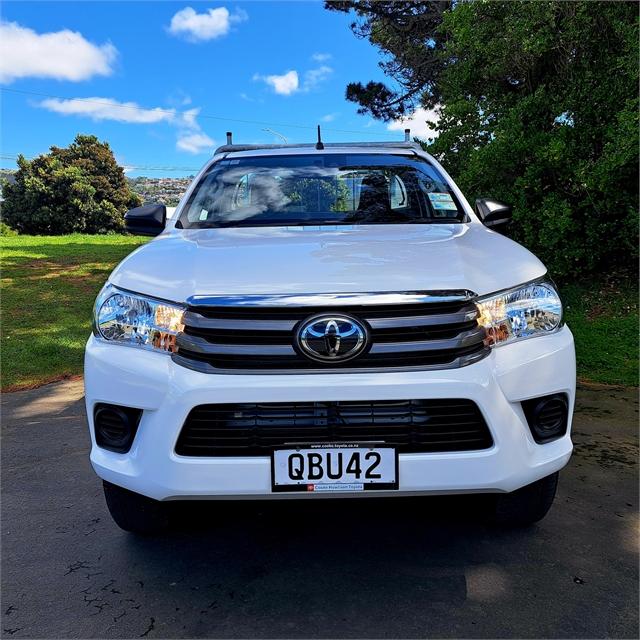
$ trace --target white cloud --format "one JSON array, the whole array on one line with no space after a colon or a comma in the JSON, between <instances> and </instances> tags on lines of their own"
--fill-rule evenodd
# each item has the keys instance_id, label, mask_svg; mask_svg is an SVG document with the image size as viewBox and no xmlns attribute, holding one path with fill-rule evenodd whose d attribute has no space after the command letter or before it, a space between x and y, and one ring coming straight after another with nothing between
<instances>
[{"instance_id":1,"label":"white cloud","mask_svg":"<svg viewBox=\"0 0 640 640\"><path fill-rule=\"evenodd\" d=\"M203 132L189 133L184 132L179 134L176 144L178 150L196 154L202 153L213 148L216 142Z\"/></svg>"},{"instance_id":2,"label":"white cloud","mask_svg":"<svg viewBox=\"0 0 640 640\"><path fill-rule=\"evenodd\" d=\"M411 131L411 137L417 137L421 139L434 138L439 134L432 128L439 121L439 116L436 109L429 110L422 108L418 108L409 116L393 121L387 125L387 130L392 131L403 131L408 127Z\"/></svg>"},{"instance_id":3,"label":"white cloud","mask_svg":"<svg viewBox=\"0 0 640 640\"><path fill-rule=\"evenodd\" d=\"M90 98L64 99L52 98L41 101L38 106L65 116L78 116L87 117L95 121L112 121L131 124L156 124L164 122L177 129L176 148L181 151L197 154L212 148L216 142L203 132L197 120L200 109L194 108L179 112L175 109L151 108L144 108L133 102L122 102L109 98Z\"/></svg>"},{"instance_id":4,"label":"white cloud","mask_svg":"<svg viewBox=\"0 0 640 640\"><path fill-rule=\"evenodd\" d=\"M265 76L258 74L253 75L253 80L260 80L271 86L276 94L288 96L300 92L308 92L316 89L318 85L325 81L333 71L331 67L323 65L317 68L309 70L304 73L302 84L297 70L290 70L280 75L274 74Z\"/></svg>"},{"instance_id":5,"label":"white cloud","mask_svg":"<svg viewBox=\"0 0 640 640\"><path fill-rule=\"evenodd\" d=\"M39 34L14 22L0 21L0 83L10 83L16 79L29 77L48 78L71 81L82 81L97 75L107 76L113 72L112 66L117 56L117 49L110 43L96 45L86 40L81 33L68 30Z\"/></svg>"},{"instance_id":6,"label":"white cloud","mask_svg":"<svg viewBox=\"0 0 640 640\"><path fill-rule=\"evenodd\" d=\"M121 102L108 98L91 97L87 98L65 99L52 98L45 99L38 105L50 111L65 115L86 116L95 121L102 121L107 120L127 123L144 124L150 124L164 121L171 122L175 119L176 113L174 109L167 110L159 108L146 109L141 107L136 102Z\"/></svg>"},{"instance_id":7,"label":"white cloud","mask_svg":"<svg viewBox=\"0 0 640 640\"><path fill-rule=\"evenodd\" d=\"M337 113L330 113L321 117L321 121L324 122L333 122L339 114Z\"/></svg>"},{"instance_id":8,"label":"white cloud","mask_svg":"<svg viewBox=\"0 0 640 640\"><path fill-rule=\"evenodd\" d=\"M328 53L314 53L311 57L312 60L319 63L325 62L331 59L332 55Z\"/></svg>"},{"instance_id":9,"label":"white cloud","mask_svg":"<svg viewBox=\"0 0 640 640\"><path fill-rule=\"evenodd\" d=\"M187 106L192 104L192 99L190 95L181 89L177 89L170 94L167 99L168 104L175 106Z\"/></svg>"},{"instance_id":10,"label":"white cloud","mask_svg":"<svg viewBox=\"0 0 640 640\"><path fill-rule=\"evenodd\" d=\"M122 168L125 174L130 173L135 170L135 166L128 163L126 160L125 156L115 152L115 157L116 161Z\"/></svg>"},{"instance_id":11,"label":"white cloud","mask_svg":"<svg viewBox=\"0 0 640 640\"><path fill-rule=\"evenodd\" d=\"M209 150L210 152L215 145L215 141L202 131L200 126L197 121L200 110L199 108L194 108L181 113L177 121L179 129L176 144L177 150L195 154L199 154Z\"/></svg>"},{"instance_id":12,"label":"white cloud","mask_svg":"<svg viewBox=\"0 0 640 640\"><path fill-rule=\"evenodd\" d=\"M204 13L197 13L192 7L186 7L175 14L172 18L168 30L172 35L184 37L191 42L202 42L222 37L230 31L232 24L247 20L248 16L244 10L239 9L232 15L226 7L220 7L213 9L209 9Z\"/></svg>"},{"instance_id":13,"label":"white cloud","mask_svg":"<svg viewBox=\"0 0 640 640\"><path fill-rule=\"evenodd\" d=\"M195 128L199 128L196 118L200 112L200 108L192 108L181 113L182 125L186 127L191 129Z\"/></svg>"},{"instance_id":14,"label":"white cloud","mask_svg":"<svg viewBox=\"0 0 640 640\"><path fill-rule=\"evenodd\" d=\"M317 68L309 70L305 74L302 89L304 91L310 91L316 88L320 83L324 82L333 71L333 69L325 64Z\"/></svg>"},{"instance_id":15,"label":"white cloud","mask_svg":"<svg viewBox=\"0 0 640 640\"><path fill-rule=\"evenodd\" d=\"M281 75L272 75L262 76L258 74L254 75L253 80L261 80L273 88L275 93L281 95L290 95L298 91L299 87L299 78L296 70L290 70Z\"/></svg>"},{"instance_id":16,"label":"white cloud","mask_svg":"<svg viewBox=\"0 0 640 640\"><path fill-rule=\"evenodd\" d=\"M239 97L243 100L252 103L257 103L261 104L265 102L263 98L255 98L248 94L244 92L240 92ZM255 78L253 79L257 79L259 78Z\"/></svg>"}]
</instances>

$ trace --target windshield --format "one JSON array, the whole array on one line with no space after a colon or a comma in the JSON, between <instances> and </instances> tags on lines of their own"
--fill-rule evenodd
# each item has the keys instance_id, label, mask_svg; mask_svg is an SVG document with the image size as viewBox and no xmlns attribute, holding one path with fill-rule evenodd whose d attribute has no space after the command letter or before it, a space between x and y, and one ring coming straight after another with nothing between
<instances>
[{"instance_id":1,"label":"windshield","mask_svg":"<svg viewBox=\"0 0 640 640\"><path fill-rule=\"evenodd\" d=\"M463 209L443 178L427 161L417 156L358 154L312 154L304 155L234 158L220 160L200 179L181 215L178 226L185 228L264 226L386 224L461 222L467 220Z\"/></svg>"}]
</instances>

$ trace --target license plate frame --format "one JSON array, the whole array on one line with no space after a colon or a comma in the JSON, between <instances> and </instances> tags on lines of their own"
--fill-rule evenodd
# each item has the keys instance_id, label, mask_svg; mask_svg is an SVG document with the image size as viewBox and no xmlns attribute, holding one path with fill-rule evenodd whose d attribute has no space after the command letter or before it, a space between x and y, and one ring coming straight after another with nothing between
<instances>
[{"instance_id":1,"label":"license plate frame","mask_svg":"<svg viewBox=\"0 0 640 640\"><path fill-rule=\"evenodd\" d=\"M339 494L399 490L399 475L398 452L395 446L381 442L333 442L331 443L292 443L274 447L270 455L271 477L271 488L273 493L288 492L334 493ZM361 482L321 482L301 481L288 483L278 482L276 467L277 462L281 457L281 452L302 453L337 452L337 450L347 451L353 454L353 450L384 451L387 465L392 458L393 464L393 476L391 480L383 482L367 481L363 478Z\"/></svg>"}]
</instances>

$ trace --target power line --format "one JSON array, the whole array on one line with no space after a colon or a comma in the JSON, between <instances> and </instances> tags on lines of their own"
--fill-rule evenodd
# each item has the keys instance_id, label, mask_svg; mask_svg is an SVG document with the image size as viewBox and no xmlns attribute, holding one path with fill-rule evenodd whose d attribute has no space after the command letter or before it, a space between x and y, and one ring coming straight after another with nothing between
<instances>
[{"instance_id":1,"label":"power line","mask_svg":"<svg viewBox=\"0 0 640 640\"><path fill-rule=\"evenodd\" d=\"M113 108L125 109L145 112L152 111L156 113L162 113L173 116L176 116L176 111L171 109L163 109L158 107L148 108L86 98L74 98L23 90L0 87L0 91L18 94L30 95L48 98L93 104L99 104ZM199 113L198 118L228 122L233 122L263 126L280 127L302 129L315 131L317 125L308 125L250 120L225 117ZM323 131L363 135L378 136L383 135L397 137L396 134L388 132L369 132L361 130L352 130L323 127Z\"/></svg>"},{"instance_id":2,"label":"power line","mask_svg":"<svg viewBox=\"0 0 640 640\"><path fill-rule=\"evenodd\" d=\"M125 163L124 165L120 165L126 170L157 171L163 171L167 172L172 171L181 171L193 173L197 173L201 167L196 168L192 167L168 166L129 165ZM5 160L16 161L18 156L16 155L0 154L0 160ZM23 156L28 160L33 160L34 156Z\"/></svg>"}]
</instances>

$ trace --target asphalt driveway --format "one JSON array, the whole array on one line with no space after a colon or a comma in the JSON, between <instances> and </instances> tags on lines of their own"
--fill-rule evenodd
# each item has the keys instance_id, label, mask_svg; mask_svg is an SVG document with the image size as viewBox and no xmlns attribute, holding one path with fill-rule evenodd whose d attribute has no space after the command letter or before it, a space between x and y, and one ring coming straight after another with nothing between
<instances>
[{"instance_id":1,"label":"asphalt driveway","mask_svg":"<svg viewBox=\"0 0 640 640\"><path fill-rule=\"evenodd\" d=\"M2 422L2 637L25 638L353 637L382 638L401 637L638 637L638 407L636 390L581 388L574 428L575 456L561 477L557 503L544 521L529 530L501 531L483 525L477 515L482 503L478 498L336 501L315 504L238 504L194 503L185 511L183 528L157 539L138 539L120 531L111 521L103 502L100 483L88 464L88 444L80 383L59 383L33 391L4 395Z\"/></svg>"}]
</instances>

